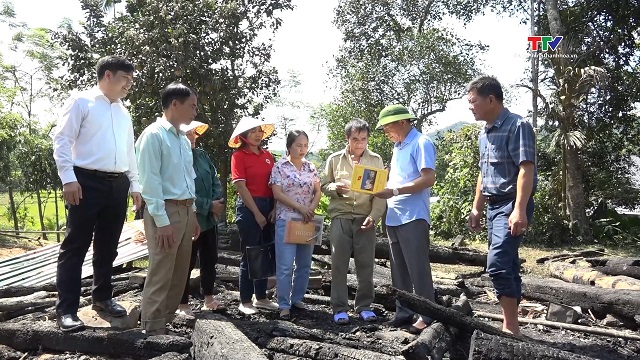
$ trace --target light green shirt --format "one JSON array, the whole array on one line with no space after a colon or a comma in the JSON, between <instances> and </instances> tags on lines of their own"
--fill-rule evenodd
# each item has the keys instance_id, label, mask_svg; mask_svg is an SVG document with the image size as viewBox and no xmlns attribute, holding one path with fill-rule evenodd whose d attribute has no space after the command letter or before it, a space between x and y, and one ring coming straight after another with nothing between
<instances>
[{"instance_id":1,"label":"light green shirt","mask_svg":"<svg viewBox=\"0 0 640 360\"><path fill-rule=\"evenodd\" d=\"M193 166L193 160L191 147L185 133L174 127L164 118L158 118L156 122L148 126L142 133L136 143L136 157L138 165L142 197L146 203L149 213L153 218L158 228L171 224L165 209L165 200L171 199L176 200L195 199L195 184L194 180L196 176ZM192 208L195 210L195 203Z\"/></svg>"}]
</instances>

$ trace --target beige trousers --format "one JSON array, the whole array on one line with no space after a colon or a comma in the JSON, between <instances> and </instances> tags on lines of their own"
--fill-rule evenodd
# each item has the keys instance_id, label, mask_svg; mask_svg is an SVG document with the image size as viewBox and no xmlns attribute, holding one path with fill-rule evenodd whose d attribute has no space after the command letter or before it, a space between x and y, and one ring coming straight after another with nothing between
<instances>
[{"instance_id":1,"label":"beige trousers","mask_svg":"<svg viewBox=\"0 0 640 360\"><path fill-rule=\"evenodd\" d=\"M172 321L183 294L189 270L189 265L191 254L193 233L196 221L196 216L191 206L178 205L166 202L165 207L171 226L173 226L176 242L170 250L159 250L155 237L158 229L151 215L145 208L144 217L145 234L149 251L149 265L144 287L141 309L141 322L142 328L148 331L164 329L167 323Z\"/></svg>"}]
</instances>

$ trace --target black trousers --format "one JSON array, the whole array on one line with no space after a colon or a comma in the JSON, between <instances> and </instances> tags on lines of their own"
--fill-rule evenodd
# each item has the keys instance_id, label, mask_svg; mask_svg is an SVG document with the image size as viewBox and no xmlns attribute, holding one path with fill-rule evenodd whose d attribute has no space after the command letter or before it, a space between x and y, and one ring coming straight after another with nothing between
<instances>
[{"instance_id":1,"label":"black trousers","mask_svg":"<svg viewBox=\"0 0 640 360\"><path fill-rule=\"evenodd\" d=\"M202 232L192 245L192 250L189 268L189 273L194 269L196 261L199 254L200 264L200 269L201 289L203 295L213 295L216 276L216 266L218 259L218 246L217 227ZM189 297L189 276L188 276L184 292L180 304L187 304Z\"/></svg>"},{"instance_id":2,"label":"black trousers","mask_svg":"<svg viewBox=\"0 0 640 360\"><path fill-rule=\"evenodd\" d=\"M77 179L82 189L82 198L78 205L67 205L68 211L66 233L65 238L60 248L57 266L57 280L58 298L56 305L56 311L58 315L76 314L79 306L79 299L81 291L81 276L84 259L93 240L93 282L92 297L94 301L104 301L112 298L112 286L111 281L113 262L117 256L118 243L126 216L127 206L127 198L130 182L126 175L114 176L108 176L104 173L74 168Z\"/></svg>"}]
</instances>

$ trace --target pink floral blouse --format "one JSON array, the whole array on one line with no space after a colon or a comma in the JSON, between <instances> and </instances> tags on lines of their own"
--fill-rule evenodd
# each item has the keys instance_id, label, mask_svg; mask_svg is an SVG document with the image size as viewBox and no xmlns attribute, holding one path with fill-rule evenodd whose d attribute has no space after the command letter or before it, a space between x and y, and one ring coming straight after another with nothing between
<instances>
[{"instance_id":1,"label":"pink floral blouse","mask_svg":"<svg viewBox=\"0 0 640 360\"><path fill-rule=\"evenodd\" d=\"M320 181L316 168L312 163L304 159L301 169L299 171L288 159L284 158L274 164L269 182L270 186L275 185L281 186L284 194L291 199L305 206L310 206L314 197L314 185ZM276 220L285 220L296 215L300 215L297 211L282 204L283 203L277 202L276 209Z\"/></svg>"}]
</instances>

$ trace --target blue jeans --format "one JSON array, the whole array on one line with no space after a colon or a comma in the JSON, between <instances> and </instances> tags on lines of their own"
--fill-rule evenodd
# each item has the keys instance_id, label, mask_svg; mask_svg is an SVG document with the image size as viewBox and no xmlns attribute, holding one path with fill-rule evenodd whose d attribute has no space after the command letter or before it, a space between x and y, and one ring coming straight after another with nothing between
<instances>
[{"instance_id":1,"label":"blue jeans","mask_svg":"<svg viewBox=\"0 0 640 360\"><path fill-rule=\"evenodd\" d=\"M520 245L523 239L523 235L515 236L511 235L508 222L509 217L513 211L515 199L488 205L487 212L487 218L488 240L489 247L487 259L487 271L491 278L498 297L505 296L520 300L522 291L521 288L522 281L520 275L520 265L518 251ZM529 223L531 223L533 217L534 203L532 196L527 203L526 214Z\"/></svg>"},{"instance_id":2,"label":"blue jeans","mask_svg":"<svg viewBox=\"0 0 640 360\"><path fill-rule=\"evenodd\" d=\"M259 300L266 298L267 283L267 279L257 280L253 280L249 278L245 248L248 246L254 246L273 242L273 225L268 222L266 226L261 229L256 220L254 215L250 209L246 207L239 197L236 203L236 222L238 229L241 242L242 256L240 266L239 285L241 303L250 303L253 294ZM253 197L256 205L264 217L267 218L274 205L273 199Z\"/></svg>"},{"instance_id":3,"label":"blue jeans","mask_svg":"<svg viewBox=\"0 0 640 360\"><path fill-rule=\"evenodd\" d=\"M292 244L284 243L286 220L277 220L275 237L276 245L276 268L277 290L277 299L280 310L290 309L293 303L301 302L307 289L314 245L296 244Z\"/></svg>"}]
</instances>

